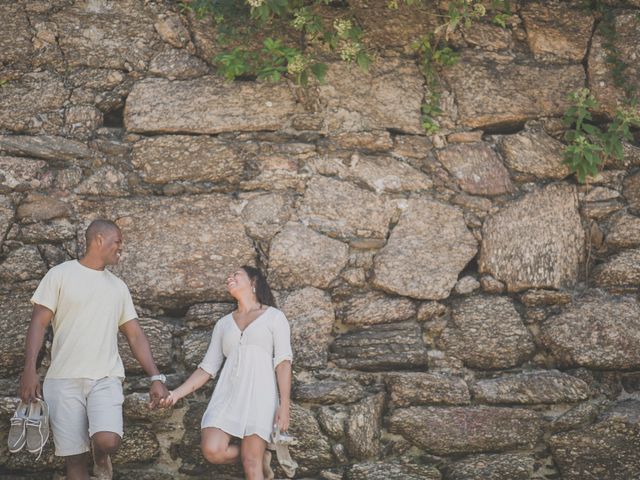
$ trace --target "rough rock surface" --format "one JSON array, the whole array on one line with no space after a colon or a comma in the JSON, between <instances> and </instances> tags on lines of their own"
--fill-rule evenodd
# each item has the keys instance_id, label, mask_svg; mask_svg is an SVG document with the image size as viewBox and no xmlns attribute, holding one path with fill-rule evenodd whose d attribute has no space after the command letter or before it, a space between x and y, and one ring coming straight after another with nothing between
<instances>
[{"instance_id":1,"label":"rough rock surface","mask_svg":"<svg viewBox=\"0 0 640 480\"><path fill-rule=\"evenodd\" d=\"M312 382L297 384L294 389L293 398L298 401L325 404L348 403L354 400L358 400L366 394L362 386L356 383L337 380L326 379Z\"/></svg>"},{"instance_id":2,"label":"rough rock surface","mask_svg":"<svg viewBox=\"0 0 640 480\"><path fill-rule=\"evenodd\" d=\"M115 200L111 202L84 201L77 205L78 213L85 225L98 216L117 219L126 243L121 264L111 269L127 283L135 299L145 299L146 303L171 306L184 301L198 302L227 299L225 280L231 265L252 264L255 253L238 216L233 212L230 199L217 195L201 195L172 200L161 198ZM216 219L215 225L210 221L212 214Z\"/></svg>"},{"instance_id":3,"label":"rough rock surface","mask_svg":"<svg viewBox=\"0 0 640 480\"><path fill-rule=\"evenodd\" d=\"M621 287L629 287L634 288L640 285L640 249L632 249L620 253L612 257L605 263L596 268L593 273L596 285L606 288Z\"/></svg>"},{"instance_id":4,"label":"rough rock surface","mask_svg":"<svg viewBox=\"0 0 640 480\"><path fill-rule=\"evenodd\" d=\"M58 44L69 67L82 66L131 70L141 70L145 68L156 40L152 22L146 17L141 4L133 0L125 0L115 4L99 2L82 2L64 8L50 17L51 22L56 26Z\"/></svg>"},{"instance_id":5,"label":"rough rock surface","mask_svg":"<svg viewBox=\"0 0 640 480\"><path fill-rule=\"evenodd\" d=\"M25 246L10 252L2 263L0 263L0 281L7 283L31 280L38 280L46 274L47 270L46 266L37 248L33 246Z\"/></svg>"},{"instance_id":6,"label":"rough rock surface","mask_svg":"<svg viewBox=\"0 0 640 480\"><path fill-rule=\"evenodd\" d=\"M511 193L514 189L508 172L493 149L484 143L463 143L452 145L438 152L438 159L445 168L456 180L462 190L470 194L491 196Z\"/></svg>"},{"instance_id":7,"label":"rough rock surface","mask_svg":"<svg viewBox=\"0 0 640 480\"><path fill-rule=\"evenodd\" d=\"M566 61L579 64L585 57L593 28L594 19L591 13L586 9L582 11L573 9L570 4L558 2L541 2L535 1L526 3L521 13L527 33L528 44L535 58L539 60L549 60L562 62Z\"/></svg>"},{"instance_id":8,"label":"rough rock surface","mask_svg":"<svg viewBox=\"0 0 640 480\"><path fill-rule=\"evenodd\" d=\"M331 340L332 329L335 318L333 307L329 295L321 290L311 287L307 287L300 290L294 291L287 295L285 299L280 302L282 310L288 318L291 328L291 339L295 364L307 368L321 367L326 364L329 344Z\"/></svg>"},{"instance_id":9,"label":"rough rock surface","mask_svg":"<svg viewBox=\"0 0 640 480\"><path fill-rule=\"evenodd\" d=\"M581 65L546 65L525 60L521 61L509 55L496 55L472 53L466 50L458 63L444 70L444 75L451 87L456 99L460 121L462 125L473 128L481 128L517 125L541 116L552 116L561 115L568 106L567 95L584 84L585 74Z\"/></svg>"},{"instance_id":10,"label":"rough rock surface","mask_svg":"<svg viewBox=\"0 0 640 480\"><path fill-rule=\"evenodd\" d=\"M518 365L534 352L535 347L530 333L523 323L512 302L504 297L472 297L455 304L452 310L451 319L442 333L441 340L445 350L452 355L463 360L468 367L487 369L506 368Z\"/></svg>"},{"instance_id":11,"label":"rough rock surface","mask_svg":"<svg viewBox=\"0 0 640 480\"><path fill-rule=\"evenodd\" d=\"M366 74L356 67L342 63L331 64L326 77L326 83L319 87L319 100L326 105L324 115L327 131L355 131L380 130L393 128L406 133L421 133L419 115L423 94L423 83L413 62L391 58L378 60Z\"/></svg>"},{"instance_id":12,"label":"rough rock surface","mask_svg":"<svg viewBox=\"0 0 640 480\"><path fill-rule=\"evenodd\" d=\"M0 13L3 18L12 20L5 23L6 33L0 40L0 65L8 65L23 60L31 54L33 46L31 40L32 31L31 31L28 17L18 4L6 3L0 6Z\"/></svg>"},{"instance_id":13,"label":"rough rock surface","mask_svg":"<svg viewBox=\"0 0 640 480\"><path fill-rule=\"evenodd\" d=\"M533 477L535 459L525 454L513 453L505 453L507 454L480 455L472 456L456 462L448 467L448 478L452 480L474 480L478 479L489 480L501 480L505 479L514 480L527 480Z\"/></svg>"},{"instance_id":14,"label":"rough rock surface","mask_svg":"<svg viewBox=\"0 0 640 480\"><path fill-rule=\"evenodd\" d=\"M610 297L594 295L582 299L564 312L550 318L540 326L540 338L545 346L550 350L562 365L573 366L581 366L598 369L631 369L640 367L640 352L636 347L640 330L640 305L633 297Z\"/></svg>"},{"instance_id":15,"label":"rough rock surface","mask_svg":"<svg viewBox=\"0 0 640 480\"><path fill-rule=\"evenodd\" d=\"M556 371L541 371L537 372L527 372L515 375L504 376L493 379L479 380L471 385L471 389L474 399L491 404L527 404L550 403L569 403L587 399L590 393L588 385L581 379Z\"/></svg>"},{"instance_id":16,"label":"rough rock surface","mask_svg":"<svg viewBox=\"0 0 640 480\"><path fill-rule=\"evenodd\" d=\"M194 80L171 81L163 79L148 79L137 83L127 99L125 114L125 123L128 130L141 133L188 133L211 134L234 131L276 130L283 127L287 120L296 110L294 97L286 85L282 83L274 84L226 83L218 77L202 77Z\"/></svg>"},{"instance_id":17,"label":"rough rock surface","mask_svg":"<svg viewBox=\"0 0 640 480\"><path fill-rule=\"evenodd\" d=\"M38 160L4 156L0 155L0 172L2 172L0 178L0 191L22 191L36 189L44 185L42 179L46 164L45 162Z\"/></svg>"},{"instance_id":18,"label":"rough rock surface","mask_svg":"<svg viewBox=\"0 0 640 480\"><path fill-rule=\"evenodd\" d=\"M113 464L118 465L136 462L147 462L157 457L160 452L160 446L155 435L147 426L141 425L135 425L127 426L125 423L125 430L121 445L117 453L113 458Z\"/></svg>"},{"instance_id":19,"label":"rough rock surface","mask_svg":"<svg viewBox=\"0 0 640 480\"><path fill-rule=\"evenodd\" d=\"M444 374L420 372L401 372L385 374L385 382L389 390L389 397L392 404L398 407L404 407L412 405L444 404L455 405L470 404L469 388L463 379Z\"/></svg>"},{"instance_id":20,"label":"rough rock surface","mask_svg":"<svg viewBox=\"0 0 640 480\"><path fill-rule=\"evenodd\" d=\"M0 151L3 151L10 155L25 157L33 157L48 160L70 161L71 160L82 160L90 158L92 154L91 150L83 143L78 141L62 137L46 135L37 136L19 135L21 136L4 135L0 135Z\"/></svg>"},{"instance_id":21,"label":"rough rock surface","mask_svg":"<svg viewBox=\"0 0 640 480\"><path fill-rule=\"evenodd\" d=\"M212 182L217 183L238 183L242 177L244 168L244 162L239 151L227 142L213 137L201 136L197 137L182 135L172 135L147 138L135 143L133 148L132 163L138 169L143 180L155 184L160 184L178 181Z\"/></svg>"},{"instance_id":22,"label":"rough rock surface","mask_svg":"<svg viewBox=\"0 0 640 480\"><path fill-rule=\"evenodd\" d=\"M393 211L391 205L378 195L345 182L338 181L327 177L318 176L310 181L298 211L300 220L306 225L331 237L349 240L353 238L379 238L383 240L386 236ZM345 209L345 205L353 203L353 208Z\"/></svg>"},{"instance_id":23,"label":"rough rock surface","mask_svg":"<svg viewBox=\"0 0 640 480\"><path fill-rule=\"evenodd\" d=\"M0 374L4 377L16 374L21 371L24 365L24 346L28 325L30 321L32 308L29 299L32 292L29 290L25 292L7 291L3 288L0 292L0 325L1 329L4 333L0 338Z\"/></svg>"},{"instance_id":24,"label":"rough rock surface","mask_svg":"<svg viewBox=\"0 0 640 480\"><path fill-rule=\"evenodd\" d=\"M439 480L442 478L440 473L435 467L426 465L396 463L380 462L371 462L367 463L360 463L352 465L346 472L346 480Z\"/></svg>"},{"instance_id":25,"label":"rough rock surface","mask_svg":"<svg viewBox=\"0 0 640 480\"><path fill-rule=\"evenodd\" d=\"M400 434L412 443L429 452L438 455L494 451L534 445L542 434L540 414L529 410L513 408L474 406L466 407L412 407L396 410L389 419L389 431Z\"/></svg>"},{"instance_id":26,"label":"rough rock surface","mask_svg":"<svg viewBox=\"0 0 640 480\"><path fill-rule=\"evenodd\" d=\"M499 142L500 150L504 156L506 165L516 173L515 177L520 180L549 179L561 179L567 177L570 172L568 166L563 164L563 144L543 131L535 129L530 129L516 134L500 137Z\"/></svg>"},{"instance_id":27,"label":"rough rock surface","mask_svg":"<svg viewBox=\"0 0 640 480\"><path fill-rule=\"evenodd\" d=\"M396 324L379 325L359 331L344 334L338 337L331 346L331 357L339 367L351 368L367 370L381 370L397 368L413 368L425 366L427 361L427 350L422 338L419 326L413 322L404 322Z\"/></svg>"},{"instance_id":28,"label":"rough rock surface","mask_svg":"<svg viewBox=\"0 0 640 480\"><path fill-rule=\"evenodd\" d=\"M378 193L389 193L409 191L422 191L429 190L433 184L431 178L409 164L390 156L354 154L348 159L329 157L322 157L314 160L311 164L315 171L324 175L330 175L362 185Z\"/></svg>"},{"instance_id":29,"label":"rough rock surface","mask_svg":"<svg viewBox=\"0 0 640 480\"><path fill-rule=\"evenodd\" d=\"M69 94L62 79L58 76L49 72L36 72L27 74L19 79L8 82L2 86L2 96L0 96L0 129L24 133L33 133L42 132L51 134L60 133L63 121L63 112L62 108Z\"/></svg>"},{"instance_id":30,"label":"rough rock surface","mask_svg":"<svg viewBox=\"0 0 640 480\"><path fill-rule=\"evenodd\" d=\"M640 459L637 454L640 447L640 430L638 426L638 422L640 411L640 401L631 399L616 403L610 409L603 413L595 424L579 430L557 434L551 437L549 441L553 457L561 472L564 479L571 480L583 479L592 474L604 480L610 480L626 478L637 478L640 474Z\"/></svg>"},{"instance_id":31,"label":"rough rock surface","mask_svg":"<svg viewBox=\"0 0 640 480\"><path fill-rule=\"evenodd\" d=\"M347 261L348 249L346 244L315 232L301 224L295 223L290 223L273 239L270 250L269 279L274 288L289 288L305 284L320 288L328 287L346 265Z\"/></svg>"},{"instance_id":32,"label":"rough rock surface","mask_svg":"<svg viewBox=\"0 0 640 480\"><path fill-rule=\"evenodd\" d=\"M632 212L630 213L640 214L640 171L627 177L624 181L624 186L623 195L627 201Z\"/></svg>"},{"instance_id":33,"label":"rough rock surface","mask_svg":"<svg viewBox=\"0 0 640 480\"><path fill-rule=\"evenodd\" d=\"M634 215L627 214L623 213L613 219L605 238L606 244L614 248L619 248L640 247L640 218Z\"/></svg>"},{"instance_id":34,"label":"rough rock surface","mask_svg":"<svg viewBox=\"0 0 640 480\"><path fill-rule=\"evenodd\" d=\"M346 325L363 326L384 323L391 323L406 320L412 317L416 314L416 306L411 300L400 297L393 297L380 293L371 292L359 295L354 295L345 300L339 307L336 314Z\"/></svg>"},{"instance_id":35,"label":"rough rock surface","mask_svg":"<svg viewBox=\"0 0 640 480\"><path fill-rule=\"evenodd\" d=\"M317 421L311 411L294 404L291 409L291 426L290 433L298 439L298 444L290 447L291 456L303 466L300 473L313 472L333 465L333 457L331 453L330 444L327 438L321 431Z\"/></svg>"},{"instance_id":36,"label":"rough rock surface","mask_svg":"<svg viewBox=\"0 0 640 480\"><path fill-rule=\"evenodd\" d=\"M623 75L625 84L629 84L631 88L638 88L640 84L639 78L640 66L638 47L640 43L640 27L635 12L628 10L623 10L615 13L613 21L615 32L611 40L605 34L598 30L594 33L588 59L588 71L589 87L591 91L603 110L612 115L615 113L616 108L621 107L625 102L624 88L616 85L608 59L610 50L604 47L611 41L617 57L623 60L626 66Z\"/></svg>"},{"instance_id":37,"label":"rough rock surface","mask_svg":"<svg viewBox=\"0 0 640 480\"><path fill-rule=\"evenodd\" d=\"M479 268L481 272L488 273L506 284L509 291L517 291L529 288L557 288L574 283L585 252L585 238L579 215L576 192L572 187L561 185L551 185L542 189L530 193L487 219L483 226L483 237L479 260Z\"/></svg>"},{"instance_id":38,"label":"rough rock surface","mask_svg":"<svg viewBox=\"0 0 640 480\"><path fill-rule=\"evenodd\" d=\"M364 459L374 457L378 455L380 448L381 424L381 417L385 400L385 394L379 394L367 398L356 404L351 406L349 410L349 416L347 421L345 430L346 436L346 448L350 455L358 459Z\"/></svg>"},{"instance_id":39,"label":"rough rock surface","mask_svg":"<svg viewBox=\"0 0 640 480\"><path fill-rule=\"evenodd\" d=\"M473 257L477 251L476 240L466 227L461 210L434 200L411 200L393 231L386 245L375 258L375 286L381 289L402 295L422 299L440 299L447 298L456 282L458 274Z\"/></svg>"}]
</instances>

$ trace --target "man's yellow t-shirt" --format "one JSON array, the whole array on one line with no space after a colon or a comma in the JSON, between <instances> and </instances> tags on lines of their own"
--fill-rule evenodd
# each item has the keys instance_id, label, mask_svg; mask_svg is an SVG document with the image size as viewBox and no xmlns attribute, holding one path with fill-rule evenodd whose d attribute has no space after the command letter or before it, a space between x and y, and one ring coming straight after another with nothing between
<instances>
[{"instance_id":1,"label":"man's yellow t-shirt","mask_svg":"<svg viewBox=\"0 0 640 480\"><path fill-rule=\"evenodd\" d=\"M51 357L51 365L46 375L47 378L80 378L97 379L109 376L124 378L124 368L118 350L117 336L119 326L137 317L129 290L123 281L107 270L95 270L84 266L75 259L53 267L43 278L31 299L32 303L42 305L55 313L52 322L54 334Z\"/></svg>"}]
</instances>

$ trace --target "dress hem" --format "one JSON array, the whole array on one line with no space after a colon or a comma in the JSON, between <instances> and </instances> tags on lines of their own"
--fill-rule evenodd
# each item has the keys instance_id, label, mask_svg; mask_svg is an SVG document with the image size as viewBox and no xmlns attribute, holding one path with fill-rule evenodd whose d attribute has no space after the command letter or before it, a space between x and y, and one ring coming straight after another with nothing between
<instances>
[{"instance_id":1,"label":"dress hem","mask_svg":"<svg viewBox=\"0 0 640 480\"><path fill-rule=\"evenodd\" d=\"M256 435L258 436L266 442L269 443L270 439L264 436L258 432L245 433L244 435L240 435L229 431L229 429L227 429L221 426L217 425L208 425L204 426L205 425L201 426L201 430L205 428L216 428L221 430L229 435L230 435L237 438L242 439L247 436Z\"/></svg>"}]
</instances>

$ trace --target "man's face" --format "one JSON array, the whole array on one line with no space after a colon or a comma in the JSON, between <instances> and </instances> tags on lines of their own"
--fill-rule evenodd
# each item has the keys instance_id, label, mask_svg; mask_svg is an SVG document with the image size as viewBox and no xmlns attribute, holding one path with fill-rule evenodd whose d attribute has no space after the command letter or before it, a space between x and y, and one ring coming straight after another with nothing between
<instances>
[{"instance_id":1,"label":"man's face","mask_svg":"<svg viewBox=\"0 0 640 480\"><path fill-rule=\"evenodd\" d=\"M99 245L101 253L106 265L115 265L119 262L122 251L123 242L122 235L119 229L106 231L104 235L100 235L101 241Z\"/></svg>"}]
</instances>

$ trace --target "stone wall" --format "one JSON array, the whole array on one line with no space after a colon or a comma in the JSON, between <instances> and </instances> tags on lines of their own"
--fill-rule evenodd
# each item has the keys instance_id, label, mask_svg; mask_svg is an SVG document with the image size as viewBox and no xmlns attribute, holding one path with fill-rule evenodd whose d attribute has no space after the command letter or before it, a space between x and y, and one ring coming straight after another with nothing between
<instances>
[{"instance_id":1,"label":"stone wall","mask_svg":"<svg viewBox=\"0 0 640 480\"><path fill-rule=\"evenodd\" d=\"M176 2L129 0L21 0L1 3L0 66L0 419L6 427L13 405L30 313L29 296L49 267L82 254L84 228L96 216L116 219L125 235L125 256L115 272L129 284L157 361L175 387L203 357L214 321L234 308L222 282L229 271L245 261L263 266L291 323L295 355L292 432L301 442L292 452L300 464L298 478L359 479L628 479L640 477L640 148L627 144L624 163L612 164L582 187L562 164L562 122L568 92L588 84L610 115L623 94L613 85L596 19L577 2L515 2L507 30L483 21L451 39L461 51L461 62L443 71L441 133L427 137L420 126L420 106L428 92L408 44L434 26L435 1L420 9L387 10L386 0L350 1L349 10L367 30L366 42L377 58L368 74L330 57L327 83L304 90L286 83L222 82L209 61L219 49L211 23L181 13ZM117 479L239 478L240 468L207 466L198 449L200 418L213 386L179 404L174 411L149 412L145 407L146 380L123 343L127 371L125 443L115 460ZM618 46L624 53L629 81L640 83L640 3L614 1ZM49 478L62 467L49 446L39 462L27 453L8 455L5 428L0 429L0 474L5 478ZM333 6L325 15L344 16L347 7ZM42 374L49 362L43 350Z\"/></svg>"}]
</instances>

